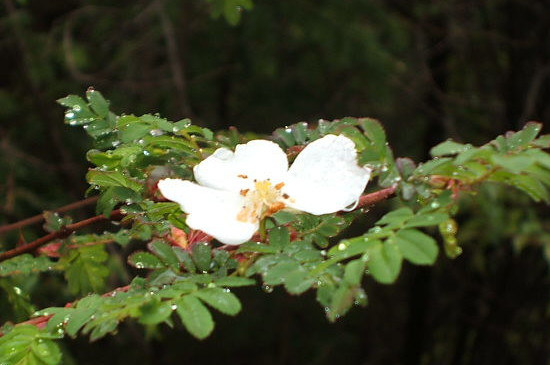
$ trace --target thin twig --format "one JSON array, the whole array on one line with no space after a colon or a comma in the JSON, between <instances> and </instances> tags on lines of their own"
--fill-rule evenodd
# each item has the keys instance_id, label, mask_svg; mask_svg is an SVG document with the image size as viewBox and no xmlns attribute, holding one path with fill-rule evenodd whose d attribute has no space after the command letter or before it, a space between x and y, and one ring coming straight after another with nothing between
<instances>
[{"instance_id":1,"label":"thin twig","mask_svg":"<svg viewBox=\"0 0 550 365\"><path fill-rule=\"evenodd\" d=\"M358 209L370 206L394 196L397 188L394 184L393 186L371 193L363 195L360 198L356 208L354 209Z\"/></svg>"},{"instance_id":2,"label":"thin twig","mask_svg":"<svg viewBox=\"0 0 550 365\"><path fill-rule=\"evenodd\" d=\"M120 210L116 210L111 213L110 217L106 217L104 214L93 217L65 226L59 230L48 234L36 240L7 251L0 253L0 262L13 257L26 253L31 252L53 240L67 237L74 232L88 226L99 222L111 220L118 220L122 219L123 215Z\"/></svg>"},{"instance_id":3,"label":"thin twig","mask_svg":"<svg viewBox=\"0 0 550 365\"><path fill-rule=\"evenodd\" d=\"M162 0L156 0L155 5L158 12L167 49L167 55L170 66L172 77L178 96L181 109L185 117L193 117L187 93L187 82L184 68L184 64L180 56L176 40L176 35L174 27L166 11Z\"/></svg>"},{"instance_id":4,"label":"thin twig","mask_svg":"<svg viewBox=\"0 0 550 365\"><path fill-rule=\"evenodd\" d=\"M21 228L30 225L42 222L44 219L44 214L39 214L29 218L10 224L5 225L0 227L0 234L13 230ZM63 206L57 209L52 211L56 213L61 213L69 211L95 203L99 197L95 196L86 199Z\"/></svg>"}]
</instances>

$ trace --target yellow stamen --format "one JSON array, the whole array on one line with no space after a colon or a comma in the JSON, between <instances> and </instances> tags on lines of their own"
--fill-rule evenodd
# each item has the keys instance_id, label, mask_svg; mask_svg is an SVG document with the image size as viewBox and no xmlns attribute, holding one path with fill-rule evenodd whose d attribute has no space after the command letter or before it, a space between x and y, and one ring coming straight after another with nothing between
<instances>
[{"instance_id":1,"label":"yellow stamen","mask_svg":"<svg viewBox=\"0 0 550 365\"><path fill-rule=\"evenodd\" d=\"M282 195L280 190L284 186L283 182L278 183L273 186L271 181L265 180L260 181L255 181L255 190L246 189L240 190L241 195L246 197L246 202L242 209L237 216L237 220L243 222L256 223L261 219L267 216L269 216L285 208L285 204L280 200L284 197L286 200L288 197L287 193Z\"/></svg>"}]
</instances>

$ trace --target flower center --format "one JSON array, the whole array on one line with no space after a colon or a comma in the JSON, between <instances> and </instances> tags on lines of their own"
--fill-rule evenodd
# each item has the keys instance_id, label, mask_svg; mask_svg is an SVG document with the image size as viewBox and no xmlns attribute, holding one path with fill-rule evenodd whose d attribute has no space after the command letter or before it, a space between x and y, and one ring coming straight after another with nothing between
<instances>
[{"instance_id":1,"label":"flower center","mask_svg":"<svg viewBox=\"0 0 550 365\"><path fill-rule=\"evenodd\" d=\"M244 189L240 191L240 194L245 197L246 201L241 210L236 217L238 221L251 223L256 223L261 219L277 212L285 207L285 205L282 201L286 194L282 194L281 190L284 185L283 182L273 185L270 180L263 180L261 181L255 181L255 186L253 190L249 189Z\"/></svg>"}]
</instances>

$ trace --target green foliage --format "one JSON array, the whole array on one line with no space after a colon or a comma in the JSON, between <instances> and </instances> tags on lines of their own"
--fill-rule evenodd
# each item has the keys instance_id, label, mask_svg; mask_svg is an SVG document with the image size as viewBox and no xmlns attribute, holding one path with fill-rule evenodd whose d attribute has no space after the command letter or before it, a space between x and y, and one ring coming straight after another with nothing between
<instances>
[{"instance_id":1,"label":"green foliage","mask_svg":"<svg viewBox=\"0 0 550 365\"><path fill-rule=\"evenodd\" d=\"M55 335L39 329L35 326L27 324L28 325L20 325L16 327L2 337L0 337L0 363L10 365L56 365L60 363L62 358L61 352L57 344L52 340L60 338L62 335Z\"/></svg>"},{"instance_id":2,"label":"green foliage","mask_svg":"<svg viewBox=\"0 0 550 365\"><path fill-rule=\"evenodd\" d=\"M105 286L105 281L110 272L105 266L108 256L104 245L97 245L85 246L83 245L69 249L67 254L60 258L59 265L65 267L65 278L67 279L69 291L74 294L86 294L92 292L101 292Z\"/></svg>"},{"instance_id":3,"label":"green foliage","mask_svg":"<svg viewBox=\"0 0 550 365\"><path fill-rule=\"evenodd\" d=\"M420 182L430 175L433 183L452 184L460 188L460 185L471 186L483 182L494 182L512 186L526 193L535 201L549 202L550 197L548 189L550 185L550 156L537 147L545 144L546 136L535 139L543 126L539 123L529 122L521 131L508 133L480 147L465 145L450 141L446 141L432 148L431 152L435 159L420 165L413 173L412 180L418 184L416 188L425 189Z\"/></svg>"},{"instance_id":4,"label":"green foliage","mask_svg":"<svg viewBox=\"0 0 550 365\"><path fill-rule=\"evenodd\" d=\"M49 271L55 268L55 263L47 257L43 256L34 257L29 254L23 254L13 258L0 262L0 277L8 277L16 275L27 275L31 273L35 273Z\"/></svg>"},{"instance_id":5,"label":"green foliage","mask_svg":"<svg viewBox=\"0 0 550 365\"><path fill-rule=\"evenodd\" d=\"M207 0L212 7L211 12L213 17L216 18L220 17L222 14L225 19L230 25L236 25L240 22L241 18L241 14L243 10L250 10L253 6L253 2L250 0Z\"/></svg>"},{"instance_id":6,"label":"green foliage","mask_svg":"<svg viewBox=\"0 0 550 365\"><path fill-rule=\"evenodd\" d=\"M238 247L218 246L207 236L188 227L178 204L162 201L156 187L158 181L166 177L193 178L193 167L220 146L231 147L248 139L233 129L215 134L208 129L197 127L188 119L172 122L155 115L117 115L109 110L109 102L96 90L88 90L85 99L72 95L58 101L68 109L65 115L67 124L84 127L94 141L94 148L86 156L95 167L88 171L89 193L99 193L97 212L109 217L116 207L124 217L102 234L75 234L61 238L46 252L59 260L40 256L22 255L0 263L1 286L6 292L14 310L22 318L35 309L25 293L17 291L12 279L17 275L36 274L54 269L63 271L69 293L84 296L63 307L49 307L32 315L48 324L44 330L28 325L6 326L1 341L17 350L4 354L6 363L59 363L61 354L52 340L66 335L72 338L83 335L94 341L115 332L122 321L133 320L149 328L162 325L173 326L179 322L196 338L205 339L216 327L211 309L233 317L241 311L241 302L229 288L254 285L258 276L265 291L270 292L278 285L294 296L313 289L329 321L335 321L354 307L368 304L363 281L372 279L381 284L392 284L399 278L404 260L414 265L434 265L439 257L439 245L433 234L439 232L445 254L452 259L461 253L454 216L458 212L460 192L474 192L487 182L516 187L536 201L550 200L550 156L541 149L549 145L547 136L537 137L542 126L530 122L521 131L501 136L481 147L446 141L430 149L433 159L418 165L408 158L395 159L386 139L386 133L378 121L368 118L346 118L330 122L322 120L315 125L300 123L276 130L272 137L292 159L303 146L327 134L343 134L355 142L360 164L372 168L373 178L368 188L376 194L380 188L397 189L393 208L369 227L351 235L346 229L369 209L362 206L352 211L317 216L282 210L262 222L259 237ZM71 223L71 218L45 213L45 230L58 232ZM106 244L116 244L128 252L122 261L106 252ZM130 284L104 294L111 276ZM132 279L124 266L126 262L138 272ZM41 358L47 351L52 355L46 360ZM211 2L217 6L230 2Z\"/></svg>"}]
</instances>

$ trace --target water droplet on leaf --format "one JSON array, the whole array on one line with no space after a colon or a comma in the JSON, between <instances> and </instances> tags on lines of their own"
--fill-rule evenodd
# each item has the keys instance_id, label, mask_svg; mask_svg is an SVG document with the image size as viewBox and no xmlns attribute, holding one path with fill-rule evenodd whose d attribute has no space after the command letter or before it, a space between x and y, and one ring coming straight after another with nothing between
<instances>
[{"instance_id":1,"label":"water droplet on leaf","mask_svg":"<svg viewBox=\"0 0 550 365\"><path fill-rule=\"evenodd\" d=\"M273 291L273 287L268 285L262 285L262 290L267 293L272 293Z\"/></svg>"}]
</instances>

